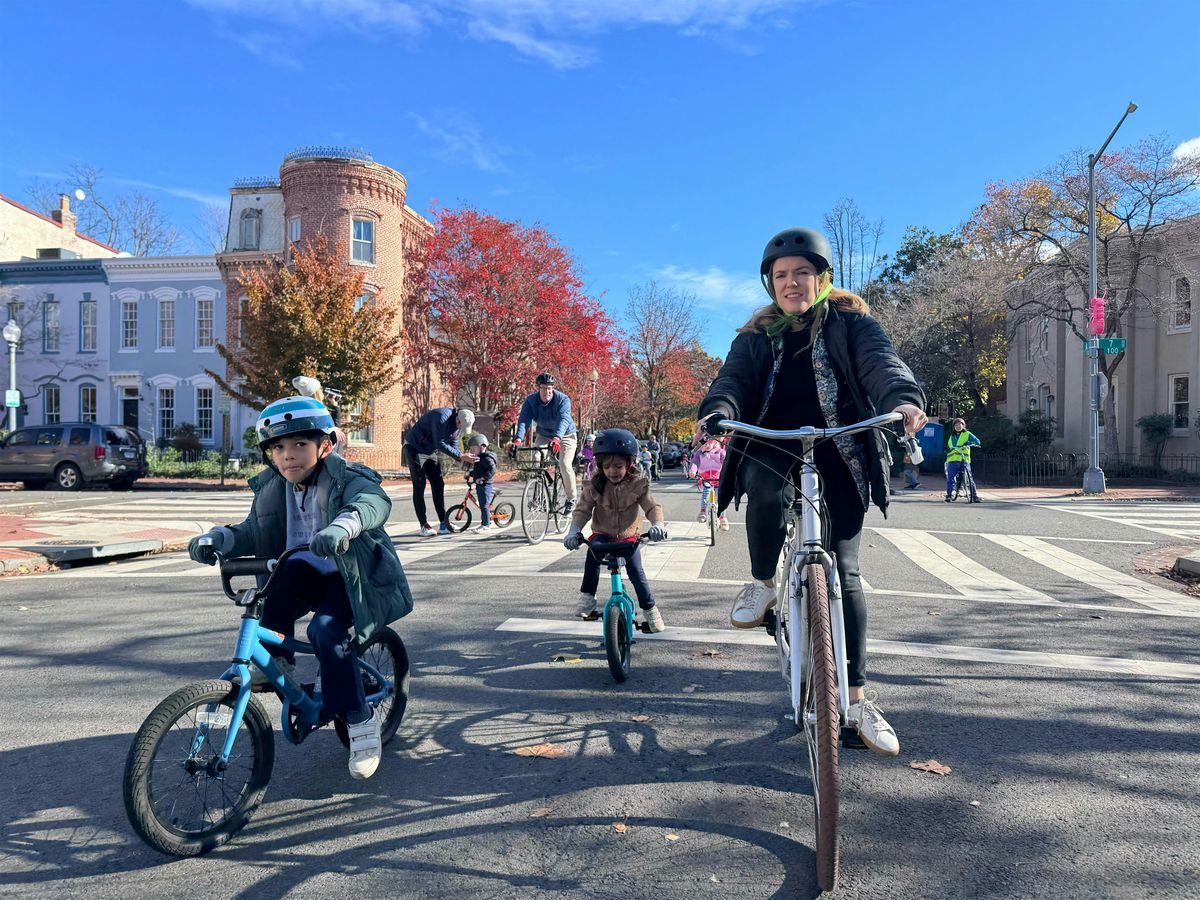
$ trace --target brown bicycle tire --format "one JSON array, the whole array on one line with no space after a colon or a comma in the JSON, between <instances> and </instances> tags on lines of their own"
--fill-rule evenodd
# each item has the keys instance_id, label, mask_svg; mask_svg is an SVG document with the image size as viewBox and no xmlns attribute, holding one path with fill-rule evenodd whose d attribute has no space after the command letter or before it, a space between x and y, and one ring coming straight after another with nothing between
<instances>
[{"instance_id":1,"label":"brown bicycle tire","mask_svg":"<svg viewBox=\"0 0 1200 900\"><path fill-rule=\"evenodd\" d=\"M811 743L815 734L815 745L808 748L812 773L815 815L817 881L823 892L836 889L839 871L838 820L838 750L840 731L840 718L836 669L833 648L828 587L825 571L820 565L811 564L805 567L804 580L807 587L808 632L808 650L812 664L811 678L808 684L811 692L805 699L806 717L810 708L815 715L814 728L806 728L806 739Z\"/></svg>"}]
</instances>

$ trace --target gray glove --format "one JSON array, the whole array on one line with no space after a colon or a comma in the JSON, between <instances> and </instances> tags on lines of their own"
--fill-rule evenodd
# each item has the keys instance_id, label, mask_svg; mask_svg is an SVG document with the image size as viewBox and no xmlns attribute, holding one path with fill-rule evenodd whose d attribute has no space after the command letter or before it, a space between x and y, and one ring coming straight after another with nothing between
<instances>
[{"instance_id":1,"label":"gray glove","mask_svg":"<svg viewBox=\"0 0 1200 900\"><path fill-rule=\"evenodd\" d=\"M197 536L191 539L188 544L188 555L195 562L211 566L217 562L217 552L219 547L223 546L223 536L218 532L210 531L203 535ZM213 543L201 545L201 538L209 538Z\"/></svg>"},{"instance_id":2,"label":"gray glove","mask_svg":"<svg viewBox=\"0 0 1200 900\"><path fill-rule=\"evenodd\" d=\"M582 544L584 539L581 530L577 529L571 529L564 538L563 544L566 549L573 551L579 548Z\"/></svg>"},{"instance_id":3,"label":"gray glove","mask_svg":"<svg viewBox=\"0 0 1200 900\"><path fill-rule=\"evenodd\" d=\"M310 542L310 551L320 557L330 557L344 552L348 549L350 538L348 531L340 526L332 524L314 534Z\"/></svg>"},{"instance_id":4,"label":"gray glove","mask_svg":"<svg viewBox=\"0 0 1200 900\"><path fill-rule=\"evenodd\" d=\"M657 542L666 540L668 538L668 534L664 524L652 524L648 533L651 542Z\"/></svg>"}]
</instances>

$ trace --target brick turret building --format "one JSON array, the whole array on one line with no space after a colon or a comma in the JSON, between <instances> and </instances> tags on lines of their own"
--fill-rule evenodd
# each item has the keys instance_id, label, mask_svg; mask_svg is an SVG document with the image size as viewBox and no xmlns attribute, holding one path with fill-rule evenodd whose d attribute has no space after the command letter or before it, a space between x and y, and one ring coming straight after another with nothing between
<instances>
[{"instance_id":1,"label":"brick turret building","mask_svg":"<svg viewBox=\"0 0 1200 900\"><path fill-rule=\"evenodd\" d=\"M407 183L402 173L373 161L365 151L334 147L307 147L288 154L283 160L278 179L240 179L232 189L225 249L216 257L226 286L228 346L237 345L238 318L245 305L238 283L238 269L243 266L260 264L285 253L288 246L324 234L331 244L341 244L350 266L363 269L365 295L378 296L381 302L400 303L406 246L425 237L432 225L406 204ZM383 470L399 470L402 433L423 410L409 410L401 383L372 399L373 422L369 428L351 434L347 455ZM257 410L239 409L235 403L230 417L235 441L256 418Z\"/></svg>"}]
</instances>

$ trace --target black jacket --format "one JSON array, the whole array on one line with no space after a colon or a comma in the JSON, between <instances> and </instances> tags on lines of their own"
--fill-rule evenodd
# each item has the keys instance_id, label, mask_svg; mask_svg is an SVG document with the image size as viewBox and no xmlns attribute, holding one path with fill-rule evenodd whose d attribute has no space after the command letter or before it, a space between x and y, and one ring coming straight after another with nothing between
<instances>
[{"instance_id":1,"label":"black jacket","mask_svg":"<svg viewBox=\"0 0 1200 900\"><path fill-rule=\"evenodd\" d=\"M904 402L923 408L926 400L910 369L902 362L880 325L868 315L842 311L831 305L821 331L838 383L838 408L856 415L858 421L891 410ZM714 412L720 417L758 424L764 419L773 391L777 357L783 350L783 336L772 339L762 331L738 333L724 363L699 408L700 419ZM865 439L868 483L872 500L886 514L889 493L890 439L874 430ZM738 470L747 441L743 436L733 438L719 483L718 507L722 511L732 502L738 502L744 492L738 482Z\"/></svg>"}]
</instances>

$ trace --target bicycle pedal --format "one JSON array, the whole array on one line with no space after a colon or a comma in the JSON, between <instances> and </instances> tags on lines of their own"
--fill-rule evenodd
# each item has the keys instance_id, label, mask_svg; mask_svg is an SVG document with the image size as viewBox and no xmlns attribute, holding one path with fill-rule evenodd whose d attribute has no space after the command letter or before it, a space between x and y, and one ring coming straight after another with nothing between
<instances>
[{"instance_id":1,"label":"bicycle pedal","mask_svg":"<svg viewBox=\"0 0 1200 900\"><path fill-rule=\"evenodd\" d=\"M584 621L596 621L602 618L602 614L598 611L594 611L585 616L581 619Z\"/></svg>"},{"instance_id":2,"label":"bicycle pedal","mask_svg":"<svg viewBox=\"0 0 1200 900\"><path fill-rule=\"evenodd\" d=\"M840 737L842 746L847 749L860 750L864 750L869 749L858 733L854 728L846 727L840 728Z\"/></svg>"}]
</instances>

